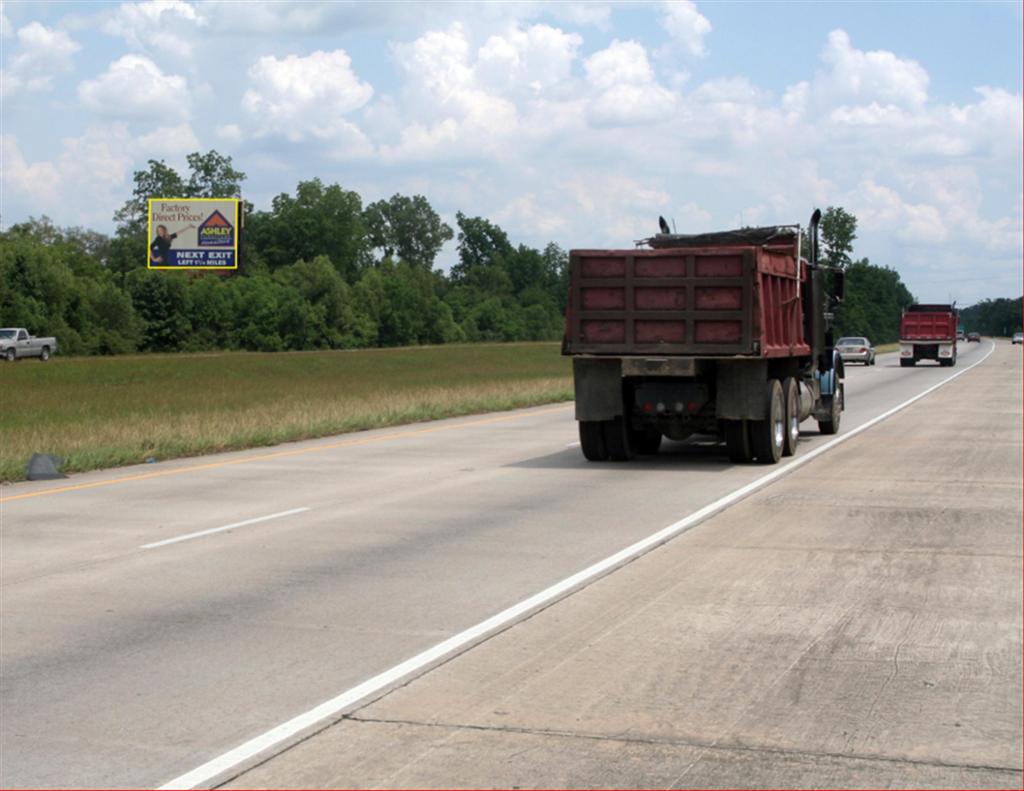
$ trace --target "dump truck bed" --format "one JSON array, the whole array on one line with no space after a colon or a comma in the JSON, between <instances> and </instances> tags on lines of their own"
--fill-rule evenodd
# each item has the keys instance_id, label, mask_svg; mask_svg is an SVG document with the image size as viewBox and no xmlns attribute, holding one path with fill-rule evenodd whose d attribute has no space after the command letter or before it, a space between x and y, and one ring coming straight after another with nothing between
<instances>
[{"instance_id":1,"label":"dump truck bed","mask_svg":"<svg viewBox=\"0 0 1024 791\"><path fill-rule=\"evenodd\" d=\"M798 235L773 244L732 244L623 250L574 250L570 252L571 277L565 348L567 354L610 355L646 354L651 355L785 357L811 354L805 335L800 285L806 278L806 265L798 260Z\"/></svg>"},{"instance_id":2,"label":"dump truck bed","mask_svg":"<svg viewBox=\"0 0 1024 791\"><path fill-rule=\"evenodd\" d=\"M952 305L913 305L902 316L900 327L900 340L905 341L947 341L955 339L957 331L958 317Z\"/></svg>"}]
</instances>

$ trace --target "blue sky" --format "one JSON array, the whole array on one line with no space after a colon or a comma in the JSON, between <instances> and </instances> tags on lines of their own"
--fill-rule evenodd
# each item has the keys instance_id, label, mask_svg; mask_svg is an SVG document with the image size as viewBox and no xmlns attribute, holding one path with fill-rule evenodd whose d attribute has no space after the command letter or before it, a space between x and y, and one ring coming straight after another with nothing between
<instances>
[{"instance_id":1,"label":"blue sky","mask_svg":"<svg viewBox=\"0 0 1024 791\"><path fill-rule=\"evenodd\" d=\"M654 231L659 213L673 219L679 231L805 221L815 206L840 205L859 217L855 254L896 269L922 302L956 298L961 303L1022 293L1022 6L1019 2L611 3L318 3L214 2L34 3L5 0L0 21L2 80L2 221L5 225L45 214L58 223L112 231L112 215L131 192L132 172L152 157L182 168L190 151L217 149L248 174L244 193L259 209L303 179L317 177L359 192L367 202L397 193L423 194L452 225L457 210L501 223L514 240L540 246L551 240L565 247L627 246ZM455 255L449 245L438 264L447 268Z\"/></svg>"}]
</instances>

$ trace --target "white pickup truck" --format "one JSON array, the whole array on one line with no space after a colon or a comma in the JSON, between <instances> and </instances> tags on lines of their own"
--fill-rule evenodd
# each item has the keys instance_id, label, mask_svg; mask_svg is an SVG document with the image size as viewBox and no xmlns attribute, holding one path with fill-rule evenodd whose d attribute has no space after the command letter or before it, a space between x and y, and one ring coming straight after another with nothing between
<instances>
[{"instance_id":1,"label":"white pickup truck","mask_svg":"<svg viewBox=\"0 0 1024 791\"><path fill-rule=\"evenodd\" d=\"M0 357L9 362L26 357L39 357L41 361L47 361L57 349L56 339L52 337L33 337L23 328L0 328Z\"/></svg>"}]
</instances>

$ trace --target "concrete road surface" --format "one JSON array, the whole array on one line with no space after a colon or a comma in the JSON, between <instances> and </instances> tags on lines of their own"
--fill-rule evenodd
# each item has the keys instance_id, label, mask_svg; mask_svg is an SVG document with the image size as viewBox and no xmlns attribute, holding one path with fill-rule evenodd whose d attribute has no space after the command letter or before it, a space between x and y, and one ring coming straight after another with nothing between
<instances>
[{"instance_id":1,"label":"concrete road surface","mask_svg":"<svg viewBox=\"0 0 1024 791\"><path fill-rule=\"evenodd\" d=\"M857 785L1020 786L1020 729L1020 353L1004 343L975 369L664 546L382 698L329 714L349 717L290 750L284 749L320 727L315 707L762 477L770 468L729 464L722 447L700 442L671 444L664 454L627 465L585 463L577 447L571 407L562 405L385 430L241 453L76 476L70 480L3 487L0 783L4 786L159 786L215 762L203 786L235 777L240 785L449 786ZM848 373L844 434L977 362L991 349L988 342L964 349L957 367L900 369L893 355ZM825 443L809 420L797 459ZM275 728L296 717L307 726L279 740ZM242 758L237 748L255 737L266 749Z\"/></svg>"}]
</instances>

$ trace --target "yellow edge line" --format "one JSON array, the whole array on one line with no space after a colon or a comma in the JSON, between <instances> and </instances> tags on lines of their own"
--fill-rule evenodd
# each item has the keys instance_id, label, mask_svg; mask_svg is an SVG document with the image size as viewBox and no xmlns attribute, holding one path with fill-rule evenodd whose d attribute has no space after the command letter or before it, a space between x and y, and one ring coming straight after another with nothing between
<instances>
[{"instance_id":1,"label":"yellow edge line","mask_svg":"<svg viewBox=\"0 0 1024 791\"><path fill-rule=\"evenodd\" d=\"M519 413L449 425L429 427L412 431L397 432L378 436L348 439L315 447L282 451L237 459L140 474L25 493L0 498L0 503L105 486L128 482L169 476L254 462L301 455L343 447L354 446L389 440L412 437L447 430L485 425L535 415L540 415L567 410L570 406L561 406L525 413Z\"/></svg>"}]
</instances>

